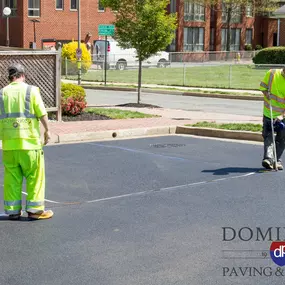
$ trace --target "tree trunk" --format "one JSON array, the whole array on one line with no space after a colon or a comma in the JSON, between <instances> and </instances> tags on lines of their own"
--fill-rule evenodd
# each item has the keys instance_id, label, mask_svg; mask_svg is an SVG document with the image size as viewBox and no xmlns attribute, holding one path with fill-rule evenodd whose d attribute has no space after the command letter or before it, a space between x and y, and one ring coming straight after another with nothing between
<instances>
[{"instance_id":1,"label":"tree trunk","mask_svg":"<svg viewBox=\"0 0 285 285\"><path fill-rule=\"evenodd\" d=\"M139 59L139 65L138 80L138 99L137 103L140 104L141 89L142 77L142 61L143 60Z\"/></svg>"},{"instance_id":2,"label":"tree trunk","mask_svg":"<svg viewBox=\"0 0 285 285\"><path fill-rule=\"evenodd\" d=\"M232 7L229 7L227 10L227 22L226 24L227 28L227 32L226 39L227 37L226 44L226 50L227 52L226 57L227 61L229 59L229 55L231 43L231 28L230 28L232 13Z\"/></svg>"}]
</instances>

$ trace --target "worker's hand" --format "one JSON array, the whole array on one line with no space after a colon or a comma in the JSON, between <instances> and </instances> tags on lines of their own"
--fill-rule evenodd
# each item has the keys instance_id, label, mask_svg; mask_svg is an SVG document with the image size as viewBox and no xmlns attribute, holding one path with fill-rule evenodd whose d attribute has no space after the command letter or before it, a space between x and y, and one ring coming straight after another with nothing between
<instances>
[{"instance_id":1,"label":"worker's hand","mask_svg":"<svg viewBox=\"0 0 285 285\"><path fill-rule=\"evenodd\" d=\"M50 141L51 137L51 135L49 131L46 131L44 134L44 145L45 145Z\"/></svg>"}]
</instances>

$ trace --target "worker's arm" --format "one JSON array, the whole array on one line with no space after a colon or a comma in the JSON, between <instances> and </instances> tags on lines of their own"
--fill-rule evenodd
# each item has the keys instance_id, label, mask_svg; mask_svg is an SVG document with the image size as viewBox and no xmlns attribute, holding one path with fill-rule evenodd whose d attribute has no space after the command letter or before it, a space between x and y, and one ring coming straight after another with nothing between
<instances>
[{"instance_id":1,"label":"worker's arm","mask_svg":"<svg viewBox=\"0 0 285 285\"><path fill-rule=\"evenodd\" d=\"M49 141L51 138L51 136L48 125L48 117L49 116L45 115L41 117L40 120L42 124L43 125L45 130L44 137L44 145L46 145Z\"/></svg>"},{"instance_id":2,"label":"worker's arm","mask_svg":"<svg viewBox=\"0 0 285 285\"><path fill-rule=\"evenodd\" d=\"M33 88L32 91L33 91L34 99L34 108L37 118L39 118L45 130L44 135L44 145L46 145L49 141L51 137L51 135L49 131L48 118L47 112L42 99L40 95L40 91L39 88Z\"/></svg>"}]
</instances>

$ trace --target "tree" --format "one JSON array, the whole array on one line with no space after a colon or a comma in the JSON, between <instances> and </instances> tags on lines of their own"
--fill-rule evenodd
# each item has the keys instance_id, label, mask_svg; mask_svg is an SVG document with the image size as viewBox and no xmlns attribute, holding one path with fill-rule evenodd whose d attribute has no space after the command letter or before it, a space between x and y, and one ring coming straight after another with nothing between
<instances>
[{"instance_id":1,"label":"tree","mask_svg":"<svg viewBox=\"0 0 285 285\"><path fill-rule=\"evenodd\" d=\"M137 57L139 64L138 87L138 104L140 103L140 99L142 76L142 62L151 56L164 49L172 42L177 24L177 18L176 14L168 14L166 9L170 1L168 0L102 0L102 6L111 8L115 13L116 40L123 49L132 48L136 49Z\"/></svg>"},{"instance_id":2,"label":"tree","mask_svg":"<svg viewBox=\"0 0 285 285\"><path fill-rule=\"evenodd\" d=\"M241 16L243 9L249 9L249 11L252 11L252 16L257 15L261 13L269 13L275 11L279 6L280 1L276 0L184 0L189 2L194 3L208 7L217 11L222 11L223 17L227 31L226 36L226 50L230 52L231 40L231 24L238 20L237 18Z\"/></svg>"}]
</instances>

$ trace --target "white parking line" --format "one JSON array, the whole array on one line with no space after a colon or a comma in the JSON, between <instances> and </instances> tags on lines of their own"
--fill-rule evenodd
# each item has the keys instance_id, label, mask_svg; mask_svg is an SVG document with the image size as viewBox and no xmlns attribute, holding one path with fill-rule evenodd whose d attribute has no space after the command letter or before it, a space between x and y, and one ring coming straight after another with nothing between
<instances>
[{"instance_id":1,"label":"white parking line","mask_svg":"<svg viewBox=\"0 0 285 285\"><path fill-rule=\"evenodd\" d=\"M251 176L258 173L256 172L251 172L245 174L231 177L212 180L206 181L196 182L192 183L166 187L154 190L149 190L133 193L125 194L114 196L103 198L92 200L80 202L59 202L51 200L45 199L47 202L55 204L64 205L80 204L89 203L94 203L107 201L125 198L130 197L138 196L155 193L165 191L172 191L177 189L189 187L193 187L206 184L220 182L224 181L228 181L232 179L242 178L250 176ZM27 195L27 193L23 192L23 194Z\"/></svg>"}]
</instances>

